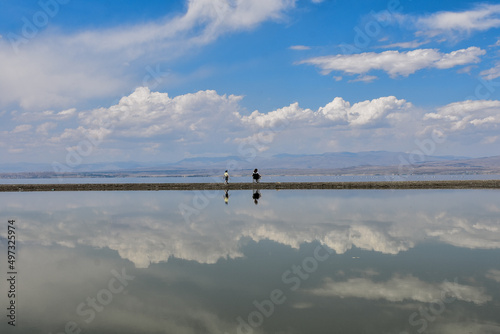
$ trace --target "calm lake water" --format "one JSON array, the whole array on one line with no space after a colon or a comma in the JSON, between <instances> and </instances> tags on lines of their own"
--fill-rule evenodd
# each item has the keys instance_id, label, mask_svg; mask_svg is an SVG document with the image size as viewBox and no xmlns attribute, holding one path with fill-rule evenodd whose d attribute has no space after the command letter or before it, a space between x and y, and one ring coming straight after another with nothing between
<instances>
[{"instance_id":1,"label":"calm lake water","mask_svg":"<svg viewBox=\"0 0 500 334\"><path fill-rule=\"evenodd\" d=\"M500 198L497 190L293 190L287 191L232 191L227 194L220 191L0 193L1 305L1 333L276 333L500 333ZM16 327L8 326L7 233L8 219L16 219Z\"/></svg>"}]
</instances>

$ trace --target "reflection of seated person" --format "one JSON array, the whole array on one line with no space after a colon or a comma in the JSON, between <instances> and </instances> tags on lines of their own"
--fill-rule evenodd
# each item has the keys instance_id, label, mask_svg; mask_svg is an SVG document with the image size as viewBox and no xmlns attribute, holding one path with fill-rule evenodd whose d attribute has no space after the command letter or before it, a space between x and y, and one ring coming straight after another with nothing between
<instances>
[{"instance_id":1,"label":"reflection of seated person","mask_svg":"<svg viewBox=\"0 0 500 334\"><path fill-rule=\"evenodd\" d=\"M261 195L259 190L257 189L258 190L254 190L253 194L254 204L258 205L256 204L258 204L258 200L260 199Z\"/></svg>"},{"instance_id":2,"label":"reflection of seated person","mask_svg":"<svg viewBox=\"0 0 500 334\"><path fill-rule=\"evenodd\" d=\"M228 205L229 195L228 190L225 190L224 199L225 204Z\"/></svg>"}]
</instances>

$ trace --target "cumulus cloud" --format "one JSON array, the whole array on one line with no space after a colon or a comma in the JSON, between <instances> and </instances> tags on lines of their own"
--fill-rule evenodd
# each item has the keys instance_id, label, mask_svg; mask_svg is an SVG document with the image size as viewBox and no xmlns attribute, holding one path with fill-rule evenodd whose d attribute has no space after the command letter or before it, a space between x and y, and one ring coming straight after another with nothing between
<instances>
[{"instance_id":1,"label":"cumulus cloud","mask_svg":"<svg viewBox=\"0 0 500 334\"><path fill-rule=\"evenodd\" d=\"M152 92L146 87L140 87L128 96L122 98L119 103L108 108L102 108L80 113L79 118L83 126L93 129L112 129L113 136L133 137L137 138L154 136L176 132L179 137L185 132L191 132L203 136L218 127L224 120L227 125L235 121L237 113L240 108L238 104L242 97L233 95L218 95L214 90L202 91L192 94L181 95L171 99L167 93Z\"/></svg>"},{"instance_id":2,"label":"cumulus cloud","mask_svg":"<svg viewBox=\"0 0 500 334\"><path fill-rule=\"evenodd\" d=\"M115 96L149 76L146 65L163 63L185 54L194 48L206 45L217 39L221 35L254 28L264 21L281 19L286 11L294 6L296 0L281 0L261 1L247 0L235 2L228 0L193 0L188 2L186 13L168 19L131 26L117 27L100 30L86 30L71 34L62 34L54 30L41 31L35 39L28 39L14 34L0 40L0 93L2 104L18 103L25 109L72 106L87 99Z\"/></svg>"},{"instance_id":3,"label":"cumulus cloud","mask_svg":"<svg viewBox=\"0 0 500 334\"><path fill-rule=\"evenodd\" d=\"M359 102L352 105L347 101L340 97L336 97L333 101L315 111L300 108L298 103L294 103L287 107L275 110L268 113L261 113L255 110L251 115L242 117L243 123L256 125L262 128L272 128L277 126L286 122L299 124L303 126L308 124L317 126L334 125L364 126L373 125L379 125L391 119L394 114L403 113L412 108L412 104L402 99L398 99L392 96Z\"/></svg>"},{"instance_id":4,"label":"cumulus cloud","mask_svg":"<svg viewBox=\"0 0 500 334\"><path fill-rule=\"evenodd\" d=\"M392 302L413 301L428 303L434 302L437 300L442 300L443 296L451 293L456 299L477 304L483 304L493 299L480 288L453 283L445 282L438 284L425 282L413 276L400 277L396 276L385 282L374 282L370 279L364 278L352 278L345 281L339 281L327 280L321 288L311 290L310 293L321 296L329 297L352 298L361 298L373 300L382 299Z\"/></svg>"},{"instance_id":5,"label":"cumulus cloud","mask_svg":"<svg viewBox=\"0 0 500 334\"><path fill-rule=\"evenodd\" d=\"M33 152L40 147L60 147L63 153L87 139L98 143L92 150L92 161L105 161L143 158L150 160L152 156L163 154L165 162L173 162L188 156L211 155L229 155L233 152L240 152L241 145L251 145L261 152L272 154L287 152L304 153L322 153L329 149L361 151L375 150L382 145L388 150L401 151L414 146L415 136L426 136L429 130L437 129L445 135L467 131L486 143L494 143L497 139L500 102L483 100L455 102L428 112L416 107L412 103L394 96L388 96L352 103L340 97L336 97L330 102L314 110L300 106L298 102L267 112L255 111L248 113L241 105L243 96L219 94L215 91L209 90L175 96L165 93L152 91L146 87L140 87L113 105L79 112L74 108L58 111L49 110L41 113L13 112L11 116L15 125L0 133L0 139L10 135L8 149L23 152ZM61 157L56 157L52 160L60 161Z\"/></svg>"},{"instance_id":6,"label":"cumulus cloud","mask_svg":"<svg viewBox=\"0 0 500 334\"><path fill-rule=\"evenodd\" d=\"M472 63L476 63L480 62L479 56L486 54L486 51L481 49L477 47L468 47L470 48L453 51L447 54L443 54L439 60L435 62L433 66L439 69L446 69L458 66Z\"/></svg>"},{"instance_id":7,"label":"cumulus cloud","mask_svg":"<svg viewBox=\"0 0 500 334\"><path fill-rule=\"evenodd\" d=\"M500 101L496 100L465 100L467 101L456 102L446 105L437 109L436 112L424 114L424 120L432 121L434 125L451 131L478 130L496 129L500 123Z\"/></svg>"},{"instance_id":8,"label":"cumulus cloud","mask_svg":"<svg viewBox=\"0 0 500 334\"><path fill-rule=\"evenodd\" d=\"M326 75L334 71L344 72L346 74L365 74L373 70L383 70L393 78L399 76L408 76L422 69L429 68L446 69L471 63L476 63L480 61L479 56L484 55L485 51L477 47L468 47L470 48L458 50L448 53L442 53L435 49L418 49L404 52L394 51L387 51L379 53L370 52L357 54L347 55L337 54L339 55L317 57L304 60L298 63L313 65L319 68L322 74Z\"/></svg>"},{"instance_id":9,"label":"cumulus cloud","mask_svg":"<svg viewBox=\"0 0 500 334\"><path fill-rule=\"evenodd\" d=\"M92 158L108 161L111 156L118 160L146 158L162 154L165 159L172 161L180 160L188 154L227 154L229 148L223 142L228 138L233 138L241 129L239 100L243 97L232 95L220 95L213 91L203 91L171 97L166 93L152 92L146 87L140 87L114 105L80 112L75 116L76 124L72 123L58 131L52 131L46 140L50 145L78 149L76 146L83 141L92 141ZM119 147L113 148L114 143L120 143Z\"/></svg>"},{"instance_id":10,"label":"cumulus cloud","mask_svg":"<svg viewBox=\"0 0 500 334\"><path fill-rule=\"evenodd\" d=\"M263 152L281 141L293 145L298 145L297 131L304 133L301 144L313 143L317 145L334 140L337 135L331 131L337 130L345 131L341 138L348 138L350 130L365 131L366 136L378 136L377 132L371 132L370 129L385 128L393 128L395 132L400 132L401 127L412 115L414 107L410 102L391 96L351 103L338 96L324 106L314 110L301 107L298 102L266 113L257 110L249 114L241 105L242 96L230 95L221 95L212 90L203 91L171 97L168 93L154 92L146 87L140 87L111 106L78 112L74 109L57 112L49 111L37 116L33 113L14 114L13 118L18 121L31 121L37 128L37 136L33 135L31 142L40 143L40 135L49 145L72 147L82 141L90 139L99 143L93 152L97 156L105 153L104 148L115 142L124 143L128 155L136 150L146 155L163 153L174 161L183 158L185 154L226 155L246 143L259 143L259 151ZM311 135L322 135L321 139L309 138ZM312 145L306 150L310 152ZM386 130L386 135L392 137Z\"/></svg>"}]
</instances>

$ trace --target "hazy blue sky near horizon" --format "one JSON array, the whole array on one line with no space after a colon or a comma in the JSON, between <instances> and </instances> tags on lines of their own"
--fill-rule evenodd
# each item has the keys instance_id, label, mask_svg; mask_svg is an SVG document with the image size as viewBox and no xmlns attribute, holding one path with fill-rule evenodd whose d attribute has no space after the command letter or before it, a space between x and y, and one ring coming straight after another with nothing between
<instances>
[{"instance_id":1,"label":"hazy blue sky near horizon","mask_svg":"<svg viewBox=\"0 0 500 334\"><path fill-rule=\"evenodd\" d=\"M474 157L500 155L500 4L494 1L334 0L212 0L133 1L21 0L0 2L0 158L2 162L56 162L69 168L81 163L116 161L144 161L173 162L187 157L238 155L244 157L285 153L355 152L377 150L415 152L430 155L457 155Z\"/></svg>"}]
</instances>

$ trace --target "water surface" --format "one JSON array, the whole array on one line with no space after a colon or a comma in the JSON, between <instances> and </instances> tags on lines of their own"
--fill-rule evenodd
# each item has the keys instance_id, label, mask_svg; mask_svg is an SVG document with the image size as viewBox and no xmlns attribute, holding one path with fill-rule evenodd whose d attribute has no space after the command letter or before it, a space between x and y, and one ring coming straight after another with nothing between
<instances>
[{"instance_id":1,"label":"water surface","mask_svg":"<svg viewBox=\"0 0 500 334\"><path fill-rule=\"evenodd\" d=\"M111 333L423 333L500 333L499 309L500 303L500 203L497 190L294 190L290 191L234 191L227 194L221 191L0 193L1 230L1 254L6 254L7 219L16 219L18 246L17 327L8 326L4 317L0 327L1 333ZM1 308L6 311L7 287L3 282Z\"/></svg>"}]
</instances>

